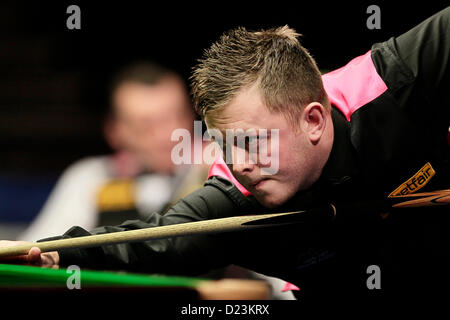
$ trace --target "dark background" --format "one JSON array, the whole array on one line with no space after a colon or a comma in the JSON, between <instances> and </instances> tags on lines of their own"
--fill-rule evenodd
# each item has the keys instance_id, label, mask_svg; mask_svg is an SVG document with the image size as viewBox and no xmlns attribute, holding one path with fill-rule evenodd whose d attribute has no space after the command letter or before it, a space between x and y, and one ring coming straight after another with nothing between
<instances>
[{"instance_id":1,"label":"dark background","mask_svg":"<svg viewBox=\"0 0 450 320\"><path fill-rule=\"evenodd\" d=\"M305 5L306 1L284 2L251 2L211 1L207 4L167 1L156 4L151 1L139 2L95 3L84 1L57 1L40 3L0 3L0 221L28 221L37 213L59 174L72 162L86 156L104 154L110 151L102 137L100 116L107 105L107 84L112 73L120 66L134 60L150 59L175 69L187 79L193 66L202 53L222 32L237 26L257 29L280 26L287 24L303 35L301 42L313 55L323 71L335 69L345 64L352 58L368 51L373 43L401 34L446 6L446 1L390 3L363 1L358 4L349 4L339 1L332 5L317 1ZM372 3L381 7L381 30L369 30L366 26L367 8ZM81 8L81 30L66 29L67 7L75 3Z\"/></svg>"}]
</instances>

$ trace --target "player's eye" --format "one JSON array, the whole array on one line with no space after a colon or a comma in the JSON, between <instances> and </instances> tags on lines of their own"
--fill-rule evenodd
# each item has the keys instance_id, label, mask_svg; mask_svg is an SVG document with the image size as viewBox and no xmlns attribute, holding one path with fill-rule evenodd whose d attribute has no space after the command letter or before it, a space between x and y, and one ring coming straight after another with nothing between
<instances>
[{"instance_id":1,"label":"player's eye","mask_svg":"<svg viewBox=\"0 0 450 320\"><path fill-rule=\"evenodd\" d=\"M257 145L258 141L258 137L256 136L251 136L249 137L248 137L247 141L248 141L247 145Z\"/></svg>"},{"instance_id":2,"label":"player's eye","mask_svg":"<svg viewBox=\"0 0 450 320\"><path fill-rule=\"evenodd\" d=\"M247 136L249 137L245 137L245 150L250 153L256 153L258 148L259 141L259 137L257 136Z\"/></svg>"}]
</instances>

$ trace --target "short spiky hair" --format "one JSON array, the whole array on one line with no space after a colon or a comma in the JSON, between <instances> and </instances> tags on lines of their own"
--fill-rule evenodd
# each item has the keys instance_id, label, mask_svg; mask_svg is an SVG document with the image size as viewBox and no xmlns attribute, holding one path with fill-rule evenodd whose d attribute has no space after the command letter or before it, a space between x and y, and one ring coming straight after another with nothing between
<instances>
[{"instance_id":1,"label":"short spiky hair","mask_svg":"<svg viewBox=\"0 0 450 320\"><path fill-rule=\"evenodd\" d=\"M251 32L242 27L231 30L223 34L218 41L205 51L203 57L194 69L191 80L195 111L201 116L213 119L219 115L219 111L228 103L240 89L251 84L258 83L264 101L269 110L281 112L295 125L304 105L314 101L321 102L327 109L329 104L323 85L320 72L314 60L306 49L302 47L297 38L300 35L286 25L278 28Z\"/></svg>"}]
</instances>

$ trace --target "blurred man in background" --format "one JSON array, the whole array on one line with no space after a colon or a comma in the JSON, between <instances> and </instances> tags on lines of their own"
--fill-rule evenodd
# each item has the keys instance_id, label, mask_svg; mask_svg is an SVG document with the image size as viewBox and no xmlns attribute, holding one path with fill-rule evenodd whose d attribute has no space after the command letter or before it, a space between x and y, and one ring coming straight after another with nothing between
<instances>
[{"instance_id":1,"label":"blurred man in background","mask_svg":"<svg viewBox=\"0 0 450 320\"><path fill-rule=\"evenodd\" d=\"M58 235L72 225L79 225L89 229L102 225L113 225L124 220L143 219L153 211L163 211L166 206L201 186L206 179L208 167L203 165L175 165L171 159L171 151L177 142L171 141L171 134L175 129L184 128L192 132L195 115L191 106L186 86L181 77L174 72L159 65L147 62L140 62L128 66L119 71L113 79L110 90L110 107L104 121L104 134L108 143L115 152L111 155L92 157L79 160L65 170L38 216L19 238L34 241L48 235Z\"/></svg>"}]
</instances>

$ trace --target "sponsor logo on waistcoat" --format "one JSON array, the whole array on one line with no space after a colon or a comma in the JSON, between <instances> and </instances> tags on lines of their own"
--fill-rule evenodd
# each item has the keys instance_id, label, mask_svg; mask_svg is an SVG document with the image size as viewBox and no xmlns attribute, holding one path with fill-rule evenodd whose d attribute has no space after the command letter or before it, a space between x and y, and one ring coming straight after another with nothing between
<instances>
[{"instance_id":1,"label":"sponsor logo on waistcoat","mask_svg":"<svg viewBox=\"0 0 450 320\"><path fill-rule=\"evenodd\" d=\"M435 172L430 163L428 162L415 174L397 188L390 194L389 193L389 198L398 197L396 196L401 196L413 193L425 186L435 174Z\"/></svg>"}]
</instances>

